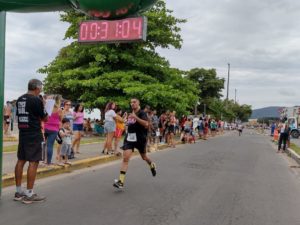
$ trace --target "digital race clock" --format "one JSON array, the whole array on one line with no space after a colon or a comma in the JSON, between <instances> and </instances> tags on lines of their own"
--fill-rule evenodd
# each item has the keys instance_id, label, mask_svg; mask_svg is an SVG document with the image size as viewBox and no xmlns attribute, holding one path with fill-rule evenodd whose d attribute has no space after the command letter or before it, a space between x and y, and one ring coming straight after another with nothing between
<instances>
[{"instance_id":1,"label":"digital race clock","mask_svg":"<svg viewBox=\"0 0 300 225\"><path fill-rule=\"evenodd\" d=\"M101 42L104 43L128 42L137 41L146 41L147 25L147 17L137 17L135 18L128 18L120 20L105 20L85 21L80 24L79 33L79 37L78 42L83 43Z\"/></svg>"}]
</instances>

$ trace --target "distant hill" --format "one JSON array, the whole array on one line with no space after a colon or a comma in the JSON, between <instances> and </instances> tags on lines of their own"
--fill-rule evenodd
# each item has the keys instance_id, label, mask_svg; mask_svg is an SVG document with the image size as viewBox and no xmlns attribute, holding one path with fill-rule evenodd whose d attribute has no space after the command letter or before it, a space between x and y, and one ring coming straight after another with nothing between
<instances>
[{"instance_id":1,"label":"distant hill","mask_svg":"<svg viewBox=\"0 0 300 225\"><path fill-rule=\"evenodd\" d=\"M277 117L275 118L280 118L279 109L283 107L275 106L270 106L272 107L267 107L258 109L254 109L250 118L251 119L269 118L273 117L271 118Z\"/></svg>"}]
</instances>

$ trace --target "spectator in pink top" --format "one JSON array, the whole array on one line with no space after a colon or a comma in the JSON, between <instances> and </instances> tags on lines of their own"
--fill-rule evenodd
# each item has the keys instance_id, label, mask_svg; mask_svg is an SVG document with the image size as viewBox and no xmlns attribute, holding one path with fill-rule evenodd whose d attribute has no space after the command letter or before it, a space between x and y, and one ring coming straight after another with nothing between
<instances>
[{"instance_id":1,"label":"spectator in pink top","mask_svg":"<svg viewBox=\"0 0 300 225\"><path fill-rule=\"evenodd\" d=\"M55 103L52 113L49 117L47 122L44 123L45 135L46 144L47 148L47 158L45 162L49 165L52 163L53 149L54 143L60 127L60 123L62 116L62 111L60 107L61 100L61 96L60 95L56 95L55 97L54 95Z\"/></svg>"},{"instance_id":2,"label":"spectator in pink top","mask_svg":"<svg viewBox=\"0 0 300 225\"><path fill-rule=\"evenodd\" d=\"M83 130L84 115L83 110L84 112L84 108L82 104L77 104L75 107L73 114L74 119L73 123L73 127L74 139L72 145L73 152L78 154L80 153L79 150L80 143Z\"/></svg>"}]
</instances>

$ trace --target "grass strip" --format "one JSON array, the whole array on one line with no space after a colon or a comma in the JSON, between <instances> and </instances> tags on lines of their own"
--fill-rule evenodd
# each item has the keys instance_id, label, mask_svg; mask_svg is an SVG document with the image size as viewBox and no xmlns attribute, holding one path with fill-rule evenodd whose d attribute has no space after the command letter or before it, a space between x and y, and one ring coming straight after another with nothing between
<instances>
[{"instance_id":1,"label":"grass strip","mask_svg":"<svg viewBox=\"0 0 300 225\"><path fill-rule=\"evenodd\" d=\"M290 148L296 152L296 153L300 155L300 147L297 145L293 143L290 143Z\"/></svg>"}]
</instances>

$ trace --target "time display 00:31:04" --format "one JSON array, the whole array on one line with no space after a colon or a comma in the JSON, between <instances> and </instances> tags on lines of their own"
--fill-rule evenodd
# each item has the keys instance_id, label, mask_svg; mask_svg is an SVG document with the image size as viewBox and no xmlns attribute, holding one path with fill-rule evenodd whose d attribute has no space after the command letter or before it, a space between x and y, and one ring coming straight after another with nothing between
<instances>
[{"instance_id":1,"label":"time display 00:31:04","mask_svg":"<svg viewBox=\"0 0 300 225\"><path fill-rule=\"evenodd\" d=\"M129 18L121 20L117 20L109 21L110 20L90 21L83 22L80 24L79 35L79 42L123 42L134 41L145 40L146 36L146 17L137 17L135 18Z\"/></svg>"}]
</instances>

